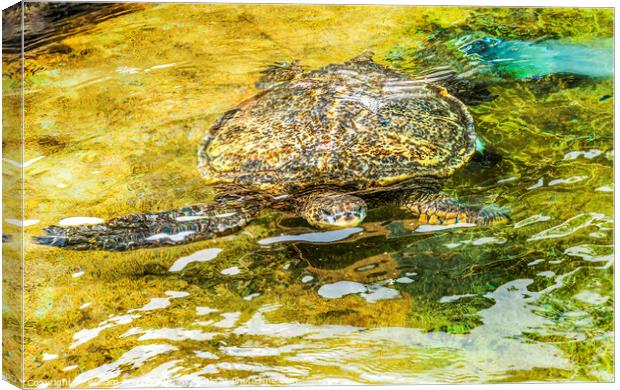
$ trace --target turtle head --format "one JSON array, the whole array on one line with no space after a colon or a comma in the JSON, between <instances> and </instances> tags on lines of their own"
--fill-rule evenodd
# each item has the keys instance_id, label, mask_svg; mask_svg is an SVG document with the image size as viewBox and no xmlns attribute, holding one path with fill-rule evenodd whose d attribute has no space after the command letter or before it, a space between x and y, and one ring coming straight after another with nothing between
<instances>
[{"instance_id":1,"label":"turtle head","mask_svg":"<svg viewBox=\"0 0 620 390\"><path fill-rule=\"evenodd\" d=\"M351 227L359 225L366 217L367 207L363 199L356 196L331 192L326 193L312 194L306 201L302 208L301 213L308 223L316 227L323 228L336 228Z\"/></svg>"}]
</instances>

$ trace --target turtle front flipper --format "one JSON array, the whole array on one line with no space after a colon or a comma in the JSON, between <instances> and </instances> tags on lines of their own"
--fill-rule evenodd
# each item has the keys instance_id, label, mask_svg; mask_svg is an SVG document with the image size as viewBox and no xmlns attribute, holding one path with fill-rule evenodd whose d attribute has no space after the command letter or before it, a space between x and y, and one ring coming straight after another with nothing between
<instances>
[{"instance_id":1,"label":"turtle front flipper","mask_svg":"<svg viewBox=\"0 0 620 390\"><path fill-rule=\"evenodd\" d=\"M135 214L118 217L101 224L72 226L51 226L44 229L47 235L33 238L40 244L76 250L94 250L99 249L113 251L122 251L141 248L178 245L231 234L249 223L252 219L264 206L260 201L250 202L229 202L191 206L175 210L153 213Z\"/></svg>"},{"instance_id":2,"label":"turtle front flipper","mask_svg":"<svg viewBox=\"0 0 620 390\"><path fill-rule=\"evenodd\" d=\"M402 207L407 209L419 218L420 223L432 225L446 225L460 223L467 223L471 224L484 225L496 223L506 223L510 222L510 209L507 207L501 207L494 204L480 205L467 205L454 198L444 193L439 193L420 191L416 191L408 194L402 199Z\"/></svg>"}]
</instances>

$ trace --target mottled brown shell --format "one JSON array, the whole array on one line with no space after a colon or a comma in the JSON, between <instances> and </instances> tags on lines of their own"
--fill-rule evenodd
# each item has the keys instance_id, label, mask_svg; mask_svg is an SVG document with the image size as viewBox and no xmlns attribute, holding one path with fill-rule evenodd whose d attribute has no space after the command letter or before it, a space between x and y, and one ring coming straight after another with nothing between
<instances>
[{"instance_id":1,"label":"mottled brown shell","mask_svg":"<svg viewBox=\"0 0 620 390\"><path fill-rule=\"evenodd\" d=\"M199 170L208 183L235 184L272 193L283 193L320 185L333 185L364 189L384 186L419 177L447 177L469 160L475 149L475 135L472 118L463 103L448 94L444 88L422 77L409 77L373 62L369 57L362 56L343 64L329 65L317 71L280 72L290 76L226 113L209 131L199 151Z\"/></svg>"}]
</instances>

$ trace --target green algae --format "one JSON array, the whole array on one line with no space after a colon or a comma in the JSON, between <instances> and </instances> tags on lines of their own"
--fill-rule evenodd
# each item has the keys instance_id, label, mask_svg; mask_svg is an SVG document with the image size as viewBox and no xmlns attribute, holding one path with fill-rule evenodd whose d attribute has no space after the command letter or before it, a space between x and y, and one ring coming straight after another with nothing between
<instances>
[{"instance_id":1,"label":"green algae","mask_svg":"<svg viewBox=\"0 0 620 390\"><path fill-rule=\"evenodd\" d=\"M298 58L310 68L346 60L370 47L381 61L411 72L458 54L446 42L473 31L506 39L563 39L574 43L612 36L613 12L605 9L554 9L185 5L161 4L111 20L62 40L65 53L38 51L26 59L26 160L46 156L25 169L26 217L41 221L25 229L25 293L26 371L28 380L53 384L114 362L136 347L158 343L176 347L137 366L124 366L118 378L88 385L111 385L145 375L159 366L178 361L175 372L167 375L191 385L203 380L277 384L313 382L333 378L360 383L567 381L609 381L613 376L613 264L571 255L569 248L586 245L612 246L612 193L596 190L613 184L613 104L611 80L504 80L488 87L496 99L471 108L485 147L503 156L499 164L488 166L475 163L452 178L445 189L471 202L491 201L511 206L515 223L539 214L550 218L515 229L513 225L419 233L407 214L388 208L371 211L364 232L337 244L295 243L259 245L260 238L310 231L303 223L280 213L264 213L252 225L231 237L177 247L121 253L64 251L37 246L29 239L42 228L70 216L96 216L104 219L123 214L165 209L212 200L213 192L204 185L195 168L196 148L206 130L222 112L258 92L254 86L261 69L273 62ZM329 300L318 293L320 286L347 281L393 289L399 296L372 302L359 293ZM207 248L223 249L213 261L190 263L180 272L168 272L175 260ZM430 39L442 48L440 57L420 59ZM168 305L156 310L139 311L153 299L168 299ZM3 140L5 149L18 149L19 136L14 134ZM577 299L586 290L608 299L590 302ZM561 233L543 240L530 240L551 229ZM582 222L577 230L560 228L571 219ZM79 339L82 332L103 327L95 337ZM14 77L5 73L2 86L16 86ZM246 355L225 353L232 346L245 349ZM199 358L195 351L209 352L220 359ZM219 311L198 315L197 307L208 307ZM189 296L170 298L169 292L189 292ZM43 360L42 353L59 354L57 359ZM494 367L486 363L487 355L497 359ZM235 266L238 274L221 274Z\"/></svg>"}]
</instances>

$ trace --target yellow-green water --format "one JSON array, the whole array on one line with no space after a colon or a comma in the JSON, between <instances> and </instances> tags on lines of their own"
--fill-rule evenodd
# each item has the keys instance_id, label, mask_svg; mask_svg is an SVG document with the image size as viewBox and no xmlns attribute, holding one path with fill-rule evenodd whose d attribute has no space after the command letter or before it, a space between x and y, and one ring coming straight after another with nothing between
<instances>
[{"instance_id":1,"label":"yellow-green water","mask_svg":"<svg viewBox=\"0 0 620 390\"><path fill-rule=\"evenodd\" d=\"M25 365L27 385L73 386L194 386L212 384L315 384L613 380L613 98L599 100L613 91L611 79L601 79L569 86L520 81L504 82L490 88L499 98L472 108L478 132L504 160L493 168L474 164L452 177L445 190L472 201L490 201L511 207L514 221L511 225L422 232L408 214L387 208L372 211L361 229L341 232L341 240L333 242L274 242L268 238L311 232L300 220L267 212L237 235L183 246L121 253L67 251L35 245L30 238L47 226L69 217L109 218L123 214L169 209L212 199L195 167L198 142L220 114L258 91L254 86L261 70L273 62L298 59L310 69L346 60L370 48L381 63L395 47L419 48L436 30L480 31L504 38L534 39L544 37L579 42L612 36L612 10L562 10L384 7L177 5L155 5L103 22L54 44L63 49L28 52L25 67L25 162L25 219L37 221L25 228ZM18 149L19 134L4 135L5 154ZM176 261L200 251L183 269ZM16 83L5 73L3 83L6 89ZM19 173L5 162L5 176Z\"/></svg>"}]
</instances>

